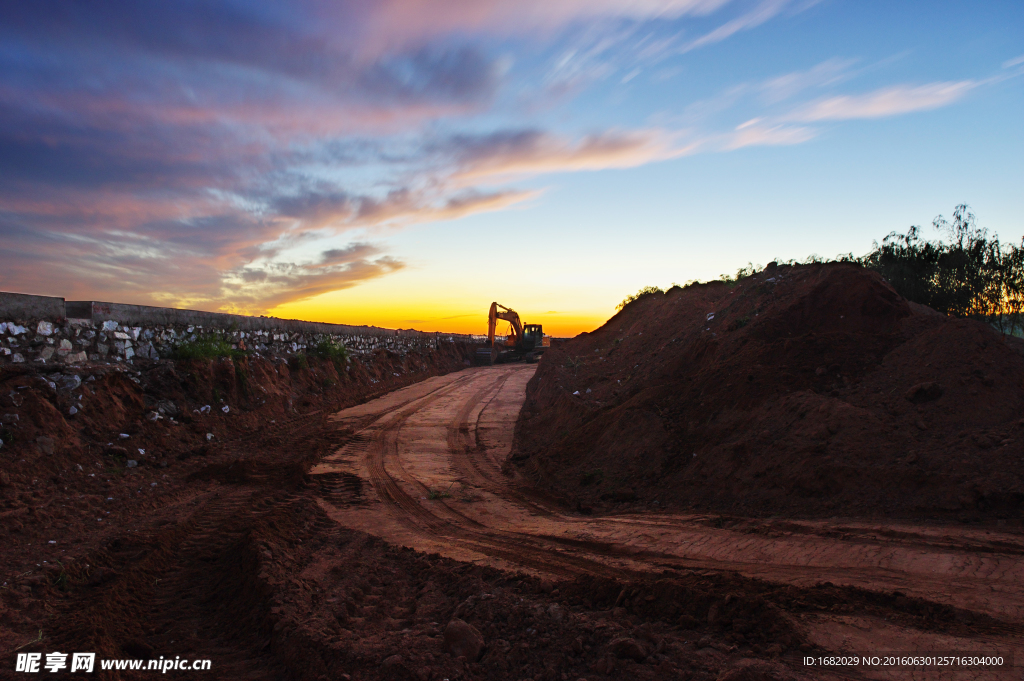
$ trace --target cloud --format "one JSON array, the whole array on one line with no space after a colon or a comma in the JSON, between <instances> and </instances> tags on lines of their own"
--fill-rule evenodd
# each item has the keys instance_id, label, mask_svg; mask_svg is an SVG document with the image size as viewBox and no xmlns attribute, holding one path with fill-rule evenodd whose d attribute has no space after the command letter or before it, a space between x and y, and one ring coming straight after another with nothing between
<instances>
[{"instance_id":1,"label":"cloud","mask_svg":"<svg viewBox=\"0 0 1024 681\"><path fill-rule=\"evenodd\" d=\"M687 44L679 51L684 53L702 47L722 41L739 32L757 27L778 15L790 5L791 0L762 0L753 10L731 20Z\"/></svg>"},{"instance_id":2,"label":"cloud","mask_svg":"<svg viewBox=\"0 0 1024 681\"><path fill-rule=\"evenodd\" d=\"M470 189L446 194L442 186L433 191L412 189L408 187L395 187L382 196L352 195L342 192L314 189L278 198L271 202L272 211L283 219L293 220L296 227L303 230L324 229L341 230L384 225L404 225L431 221L455 219L476 213L499 210L538 195L537 191L505 190L486 192Z\"/></svg>"},{"instance_id":3,"label":"cloud","mask_svg":"<svg viewBox=\"0 0 1024 681\"><path fill-rule=\"evenodd\" d=\"M854 59L831 58L805 71L796 71L771 78L761 83L758 87L766 101L771 104L791 98L807 89L824 87L842 82L851 77L851 67L858 62Z\"/></svg>"},{"instance_id":4,"label":"cloud","mask_svg":"<svg viewBox=\"0 0 1024 681\"><path fill-rule=\"evenodd\" d=\"M1002 68L1011 68L1019 65L1024 64L1024 54L1015 58L1006 61L1002 63Z\"/></svg>"},{"instance_id":5,"label":"cloud","mask_svg":"<svg viewBox=\"0 0 1024 681\"><path fill-rule=\"evenodd\" d=\"M432 36L482 32L498 35L512 35L556 29L575 22L604 19L642 20L651 18L676 19L685 16L705 16L728 4L730 0L521 0L514 2L499 0L451 0L444 2L425 0L384 0L374 3L368 3L358 22L364 38L370 46L380 49L387 45L413 42Z\"/></svg>"},{"instance_id":6,"label":"cloud","mask_svg":"<svg viewBox=\"0 0 1024 681\"><path fill-rule=\"evenodd\" d=\"M494 178L503 178L559 172L633 167L656 161L674 158L688 153L688 149L675 144L671 136L660 130L642 130L630 131L612 130L595 133L573 141L542 131L534 130L508 130L480 136L456 136L447 142L448 150L453 156L458 169L454 174L455 179L463 182Z\"/></svg>"},{"instance_id":7,"label":"cloud","mask_svg":"<svg viewBox=\"0 0 1024 681\"><path fill-rule=\"evenodd\" d=\"M938 108L954 103L979 84L975 81L941 82L917 86L895 86L860 95L838 96L819 100L799 108L787 117L793 120L807 122L878 118Z\"/></svg>"},{"instance_id":8,"label":"cloud","mask_svg":"<svg viewBox=\"0 0 1024 681\"><path fill-rule=\"evenodd\" d=\"M806 127L778 124L774 125L766 124L758 119L754 119L738 127L732 135L728 136L723 146L724 150L734 150L750 146L767 146L790 145L802 143L811 139L816 135L816 131Z\"/></svg>"},{"instance_id":9,"label":"cloud","mask_svg":"<svg viewBox=\"0 0 1024 681\"><path fill-rule=\"evenodd\" d=\"M301 301L326 293L351 288L359 284L399 271L406 266L402 260L389 256L383 256L372 260L364 256L376 251L375 247L365 244L353 244L347 248L334 250L330 263L299 264L290 262L278 262L243 268L227 273L223 276L219 305L220 309L250 314L259 314L286 303Z\"/></svg>"}]
</instances>

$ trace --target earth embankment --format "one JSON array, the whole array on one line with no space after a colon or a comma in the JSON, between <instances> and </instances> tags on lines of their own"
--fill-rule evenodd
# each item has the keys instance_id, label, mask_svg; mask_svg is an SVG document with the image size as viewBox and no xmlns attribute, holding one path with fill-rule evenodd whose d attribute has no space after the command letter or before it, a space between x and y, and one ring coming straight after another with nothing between
<instances>
[{"instance_id":1,"label":"earth embankment","mask_svg":"<svg viewBox=\"0 0 1024 681\"><path fill-rule=\"evenodd\" d=\"M930 518L1019 522L1024 505L1024 358L1011 340L981 322L950 318L901 298L881 277L854 264L773 266L739 282L715 282L646 295L628 305L601 328L553 348L527 387L527 400L517 423L513 462L539 486L554 492L581 509L607 509L626 504L763 515Z\"/></svg>"}]
</instances>

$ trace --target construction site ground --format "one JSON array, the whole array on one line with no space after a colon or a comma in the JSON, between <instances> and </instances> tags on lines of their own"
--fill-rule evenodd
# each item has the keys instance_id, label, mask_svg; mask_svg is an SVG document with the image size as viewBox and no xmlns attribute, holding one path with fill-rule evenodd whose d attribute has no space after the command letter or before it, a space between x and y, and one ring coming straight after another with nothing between
<instances>
[{"instance_id":1,"label":"construction site ground","mask_svg":"<svg viewBox=\"0 0 1024 681\"><path fill-rule=\"evenodd\" d=\"M219 447L196 457L182 456L171 476L158 466L130 468L102 483L81 470L82 481L67 475L66 494L14 495L28 504L8 504L2 630L4 677L26 678L13 672L15 652L94 651L106 657L211 659L211 678L276 679L785 679L789 678L1020 679L1022 618L1024 537L1017 533L960 525L757 518L644 510L580 513L520 480L506 462L533 365L504 365L436 375L353 406L286 414L225 433ZM895 653L1003 655L1008 664L998 668L918 668L888 665L807 666L804 660ZM444 630L453 618L477 627L485 644L477 657L446 653ZM108 678L144 678L153 672L102 672ZM194 678L198 672L171 672L169 677Z\"/></svg>"}]
</instances>

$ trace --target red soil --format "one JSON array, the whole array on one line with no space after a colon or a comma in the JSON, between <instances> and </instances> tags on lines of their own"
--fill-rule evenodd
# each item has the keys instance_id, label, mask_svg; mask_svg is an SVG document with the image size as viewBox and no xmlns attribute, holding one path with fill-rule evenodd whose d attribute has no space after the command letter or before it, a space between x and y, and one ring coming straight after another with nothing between
<instances>
[{"instance_id":1,"label":"red soil","mask_svg":"<svg viewBox=\"0 0 1024 681\"><path fill-rule=\"evenodd\" d=\"M1019 525L1024 509L1024 363L1016 339L1007 340L983 323L949 318L903 299L877 275L852 264L771 267L737 284L716 282L645 296L629 305L599 329L552 348L527 388L527 400L517 426L513 460L540 486L558 492L583 511L631 502L759 515L983 519Z\"/></svg>"}]
</instances>

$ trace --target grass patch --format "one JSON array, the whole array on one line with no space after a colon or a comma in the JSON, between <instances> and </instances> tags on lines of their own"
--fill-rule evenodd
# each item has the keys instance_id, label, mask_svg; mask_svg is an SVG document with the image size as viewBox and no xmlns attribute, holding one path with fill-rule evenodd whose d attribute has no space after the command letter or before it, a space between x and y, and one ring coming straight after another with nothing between
<instances>
[{"instance_id":1,"label":"grass patch","mask_svg":"<svg viewBox=\"0 0 1024 681\"><path fill-rule=\"evenodd\" d=\"M332 361L335 365L339 367L345 363L349 357L349 353L347 349L343 344L334 342L328 339L323 339L316 344L310 351L311 354L321 359Z\"/></svg>"},{"instance_id":2,"label":"grass patch","mask_svg":"<svg viewBox=\"0 0 1024 681\"><path fill-rule=\"evenodd\" d=\"M574 377L577 375L579 367L586 363L583 359L578 356L567 359L565 364L566 368L572 368Z\"/></svg>"},{"instance_id":3,"label":"grass patch","mask_svg":"<svg viewBox=\"0 0 1024 681\"><path fill-rule=\"evenodd\" d=\"M428 495L428 499L433 500L451 498L450 490L455 483L454 480L449 487L442 491L434 490L430 490Z\"/></svg>"},{"instance_id":4,"label":"grass patch","mask_svg":"<svg viewBox=\"0 0 1024 681\"><path fill-rule=\"evenodd\" d=\"M216 336L202 336L190 341L185 341L174 346L171 353L171 359L178 360L213 359L225 357L238 358L247 356L247 352L232 348L229 342Z\"/></svg>"},{"instance_id":5,"label":"grass patch","mask_svg":"<svg viewBox=\"0 0 1024 681\"><path fill-rule=\"evenodd\" d=\"M298 353L289 358L288 362L291 369L298 370L308 369L309 366L307 357L305 353Z\"/></svg>"},{"instance_id":6,"label":"grass patch","mask_svg":"<svg viewBox=\"0 0 1024 681\"><path fill-rule=\"evenodd\" d=\"M58 575L54 579L53 583L59 590L66 591L70 590L70 579L65 567L60 561L54 561L61 569Z\"/></svg>"}]
</instances>

